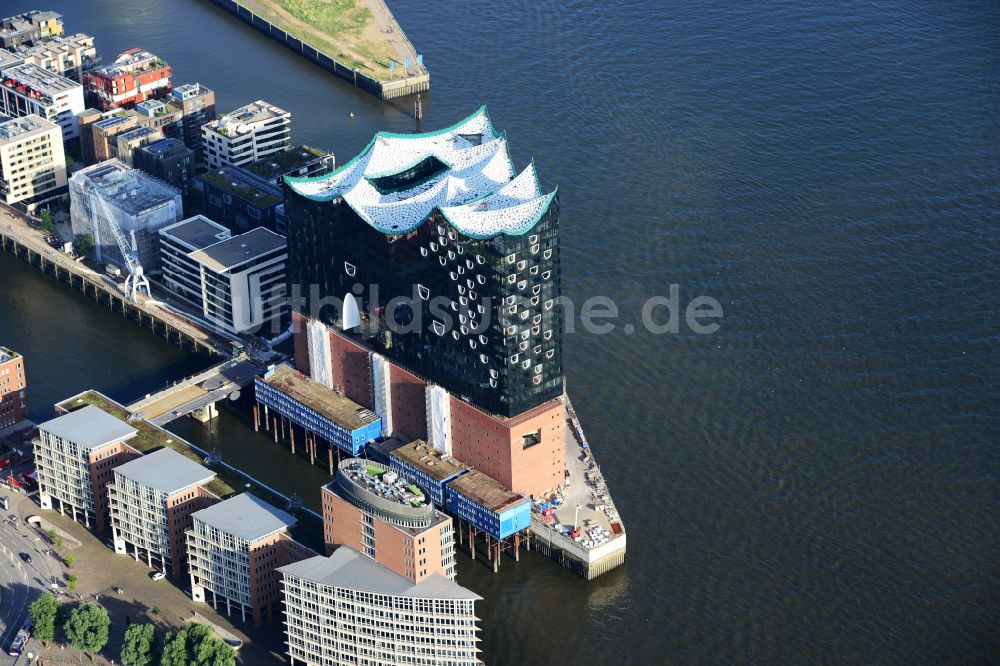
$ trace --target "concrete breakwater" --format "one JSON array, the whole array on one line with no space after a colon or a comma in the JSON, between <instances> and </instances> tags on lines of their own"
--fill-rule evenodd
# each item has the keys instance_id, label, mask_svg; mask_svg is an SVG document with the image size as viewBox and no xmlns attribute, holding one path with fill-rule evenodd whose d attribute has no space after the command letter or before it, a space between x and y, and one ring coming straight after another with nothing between
<instances>
[{"instance_id":1,"label":"concrete breakwater","mask_svg":"<svg viewBox=\"0 0 1000 666\"><path fill-rule=\"evenodd\" d=\"M402 62L400 68L405 73L401 78L384 81L363 72L358 69L338 60L322 50L295 36L235 0L209 0L214 4L313 63L344 80L352 83L357 87L378 97L383 100L390 100L430 90L430 75L420 64L418 73L410 75ZM412 67L417 65L417 56L405 35L399 33ZM394 22L388 9L382 1L375 4L383 16Z\"/></svg>"}]
</instances>

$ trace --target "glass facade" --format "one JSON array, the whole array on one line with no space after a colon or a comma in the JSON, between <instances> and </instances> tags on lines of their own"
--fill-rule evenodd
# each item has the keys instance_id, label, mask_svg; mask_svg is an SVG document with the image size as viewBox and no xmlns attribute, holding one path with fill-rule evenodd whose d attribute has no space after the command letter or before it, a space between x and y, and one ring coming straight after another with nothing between
<instances>
[{"instance_id":1,"label":"glass facade","mask_svg":"<svg viewBox=\"0 0 1000 666\"><path fill-rule=\"evenodd\" d=\"M489 412L509 417L520 414L562 394L562 337L558 197L553 199L534 227L522 235L499 234L486 239L462 235L436 209L419 227L403 235L383 234L371 226L339 197L326 202L309 199L288 188L286 203L289 262L289 293L305 297L297 306L303 314L335 327L342 317L340 302L354 293L363 323L347 333L361 336L376 349ZM401 184L380 178L377 187L405 187L438 173L438 165L427 159L396 177Z\"/></svg>"}]
</instances>

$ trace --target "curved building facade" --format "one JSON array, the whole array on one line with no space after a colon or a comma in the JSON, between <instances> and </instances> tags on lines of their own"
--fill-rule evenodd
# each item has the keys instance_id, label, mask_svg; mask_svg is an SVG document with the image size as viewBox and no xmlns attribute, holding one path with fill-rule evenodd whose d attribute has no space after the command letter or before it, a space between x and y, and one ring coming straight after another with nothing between
<instances>
[{"instance_id":1,"label":"curved building facade","mask_svg":"<svg viewBox=\"0 0 1000 666\"><path fill-rule=\"evenodd\" d=\"M560 303L559 208L557 191L542 192L533 162L516 174L504 133L495 129L485 108L444 131L419 134L379 133L362 153L334 172L317 178L286 178L290 293L303 295L299 313L344 331L483 409L505 417L521 414L561 395L563 318Z\"/></svg>"},{"instance_id":2,"label":"curved building facade","mask_svg":"<svg viewBox=\"0 0 1000 666\"><path fill-rule=\"evenodd\" d=\"M474 606L481 597L449 580L437 575L416 584L378 565L351 548L342 547L329 557L315 557L282 567L288 653L292 664L320 665L337 664L355 664L361 666L383 666L387 664L403 664L417 666L479 666L478 629Z\"/></svg>"}]
</instances>

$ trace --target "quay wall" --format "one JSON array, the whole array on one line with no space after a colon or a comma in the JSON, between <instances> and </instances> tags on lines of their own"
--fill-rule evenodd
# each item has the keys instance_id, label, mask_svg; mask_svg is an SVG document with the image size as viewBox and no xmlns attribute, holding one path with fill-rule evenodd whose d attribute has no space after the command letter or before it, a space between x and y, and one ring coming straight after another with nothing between
<instances>
[{"instance_id":1,"label":"quay wall","mask_svg":"<svg viewBox=\"0 0 1000 666\"><path fill-rule=\"evenodd\" d=\"M223 357L218 350L202 341L194 338L129 301L122 293L112 289L102 282L68 269L59 263L0 230L0 251L5 251L47 274L77 290L98 303L105 306L142 327L151 331L175 345L187 351L209 359L215 360Z\"/></svg>"},{"instance_id":2,"label":"quay wall","mask_svg":"<svg viewBox=\"0 0 1000 666\"><path fill-rule=\"evenodd\" d=\"M357 87L383 100L389 100L430 90L429 74L425 74L384 82L370 76L338 60L307 43L287 33L283 30L234 0L209 0L214 4L243 21L263 34L275 40L311 62L340 78L352 83Z\"/></svg>"},{"instance_id":3,"label":"quay wall","mask_svg":"<svg viewBox=\"0 0 1000 666\"><path fill-rule=\"evenodd\" d=\"M587 580L591 580L624 564L627 547L626 536L623 534L605 544L593 549L586 549L560 534L554 533L550 527L532 516L531 532L534 549Z\"/></svg>"}]
</instances>

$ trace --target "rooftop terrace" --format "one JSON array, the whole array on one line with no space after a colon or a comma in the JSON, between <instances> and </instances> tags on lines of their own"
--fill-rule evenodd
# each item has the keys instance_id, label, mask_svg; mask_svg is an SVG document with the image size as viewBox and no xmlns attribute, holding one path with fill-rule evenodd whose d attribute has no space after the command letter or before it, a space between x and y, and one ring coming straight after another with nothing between
<instances>
[{"instance_id":1,"label":"rooftop terrace","mask_svg":"<svg viewBox=\"0 0 1000 666\"><path fill-rule=\"evenodd\" d=\"M421 470L430 476L440 481L444 481L464 472L469 469L466 465L456 459L441 452L428 445L422 440L414 440L395 449L390 453L404 461Z\"/></svg>"},{"instance_id":2,"label":"rooftop terrace","mask_svg":"<svg viewBox=\"0 0 1000 666\"><path fill-rule=\"evenodd\" d=\"M327 155L323 151L305 145L301 145L268 156L256 162L246 165L246 169L267 180L273 182L281 176L292 173L305 166L313 163Z\"/></svg>"},{"instance_id":3,"label":"rooftop terrace","mask_svg":"<svg viewBox=\"0 0 1000 666\"><path fill-rule=\"evenodd\" d=\"M329 419L351 430L356 430L375 422L378 418L372 411L359 405L343 395L309 379L286 363L281 363L264 375L263 381L294 398Z\"/></svg>"},{"instance_id":4,"label":"rooftop terrace","mask_svg":"<svg viewBox=\"0 0 1000 666\"><path fill-rule=\"evenodd\" d=\"M80 84L60 75L56 74L36 65L27 63L2 68L2 85L7 88L32 97L44 96L50 98L69 91L75 88L81 88Z\"/></svg>"},{"instance_id":5,"label":"rooftop terrace","mask_svg":"<svg viewBox=\"0 0 1000 666\"><path fill-rule=\"evenodd\" d=\"M394 472L384 469L377 465L356 458L342 461L338 468L340 472L358 486L370 493L394 503L409 507L419 507L428 504L423 492L416 486Z\"/></svg>"},{"instance_id":6,"label":"rooftop terrace","mask_svg":"<svg viewBox=\"0 0 1000 666\"><path fill-rule=\"evenodd\" d=\"M210 122L206 125L210 130L218 132L228 136L237 136L249 133L255 130L257 124L282 116L288 117L290 113L262 100L258 100L238 108Z\"/></svg>"},{"instance_id":7,"label":"rooftop terrace","mask_svg":"<svg viewBox=\"0 0 1000 666\"><path fill-rule=\"evenodd\" d=\"M283 195L281 189L253 173L241 168L227 165L220 169L211 171L201 174L198 178L260 207L266 208L282 203Z\"/></svg>"}]
</instances>

